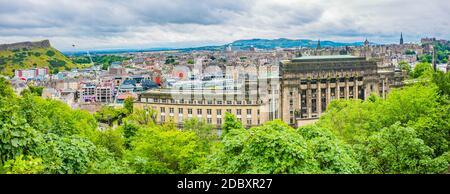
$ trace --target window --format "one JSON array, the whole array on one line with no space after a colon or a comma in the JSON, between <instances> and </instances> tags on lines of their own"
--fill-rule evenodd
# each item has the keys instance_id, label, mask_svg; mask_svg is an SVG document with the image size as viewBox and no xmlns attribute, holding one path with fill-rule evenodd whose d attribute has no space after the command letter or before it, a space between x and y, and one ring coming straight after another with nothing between
<instances>
[{"instance_id":1,"label":"window","mask_svg":"<svg viewBox=\"0 0 450 194\"><path fill-rule=\"evenodd\" d=\"M212 100L207 100L209 101L206 103L211 104L213 103Z\"/></svg>"},{"instance_id":2,"label":"window","mask_svg":"<svg viewBox=\"0 0 450 194\"><path fill-rule=\"evenodd\" d=\"M210 124L212 123L212 119L211 118L207 118L207 123Z\"/></svg>"},{"instance_id":3,"label":"window","mask_svg":"<svg viewBox=\"0 0 450 194\"><path fill-rule=\"evenodd\" d=\"M217 109L216 112L217 115L221 115L222 113L221 109Z\"/></svg>"},{"instance_id":4,"label":"window","mask_svg":"<svg viewBox=\"0 0 450 194\"><path fill-rule=\"evenodd\" d=\"M179 114L183 114L183 108L178 108L178 112Z\"/></svg>"},{"instance_id":5,"label":"window","mask_svg":"<svg viewBox=\"0 0 450 194\"><path fill-rule=\"evenodd\" d=\"M174 113L174 108L169 108L169 113Z\"/></svg>"},{"instance_id":6,"label":"window","mask_svg":"<svg viewBox=\"0 0 450 194\"><path fill-rule=\"evenodd\" d=\"M257 125L260 125L260 119L257 119Z\"/></svg>"},{"instance_id":7,"label":"window","mask_svg":"<svg viewBox=\"0 0 450 194\"><path fill-rule=\"evenodd\" d=\"M241 109L237 109L237 111L236 109L237 115L241 115Z\"/></svg>"},{"instance_id":8,"label":"window","mask_svg":"<svg viewBox=\"0 0 450 194\"><path fill-rule=\"evenodd\" d=\"M237 101L237 104L240 105L242 104L242 101Z\"/></svg>"},{"instance_id":9,"label":"window","mask_svg":"<svg viewBox=\"0 0 450 194\"><path fill-rule=\"evenodd\" d=\"M222 101L217 101L217 104L221 105L222 103Z\"/></svg>"},{"instance_id":10,"label":"window","mask_svg":"<svg viewBox=\"0 0 450 194\"><path fill-rule=\"evenodd\" d=\"M226 112L231 113L231 109L226 109Z\"/></svg>"},{"instance_id":11,"label":"window","mask_svg":"<svg viewBox=\"0 0 450 194\"><path fill-rule=\"evenodd\" d=\"M211 115L212 110L211 109L207 109L207 115Z\"/></svg>"},{"instance_id":12,"label":"window","mask_svg":"<svg viewBox=\"0 0 450 194\"><path fill-rule=\"evenodd\" d=\"M167 99L162 99L162 103L166 103L167 101Z\"/></svg>"},{"instance_id":13,"label":"window","mask_svg":"<svg viewBox=\"0 0 450 194\"><path fill-rule=\"evenodd\" d=\"M230 105L232 104L232 101L227 101L227 104Z\"/></svg>"},{"instance_id":14,"label":"window","mask_svg":"<svg viewBox=\"0 0 450 194\"><path fill-rule=\"evenodd\" d=\"M251 119L247 119L247 125L251 125L252 124L252 120Z\"/></svg>"},{"instance_id":15,"label":"window","mask_svg":"<svg viewBox=\"0 0 450 194\"><path fill-rule=\"evenodd\" d=\"M192 114L192 109L190 107L188 110L188 114Z\"/></svg>"},{"instance_id":16,"label":"window","mask_svg":"<svg viewBox=\"0 0 450 194\"><path fill-rule=\"evenodd\" d=\"M183 104L184 103L185 103L184 99L181 99L179 102Z\"/></svg>"},{"instance_id":17,"label":"window","mask_svg":"<svg viewBox=\"0 0 450 194\"><path fill-rule=\"evenodd\" d=\"M247 115L251 115L252 113L252 109L247 109Z\"/></svg>"},{"instance_id":18,"label":"window","mask_svg":"<svg viewBox=\"0 0 450 194\"><path fill-rule=\"evenodd\" d=\"M161 113L165 113L165 107L161 107L160 110Z\"/></svg>"},{"instance_id":19,"label":"window","mask_svg":"<svg viewBox=\"0 0 450 194\"><path fill-rule=\"evenodd\" d=\"M201 115L202 113L202 109L197 109L197 115Z\"/></svg>"},{"instance_id":20,"label":"window","mask_svg":"<svg viewBox=\"0 0 450 194\"><path fill-rule=\"evenodd\" d=\"M165 122L165 116L163 115L161 115L161 122Z\"/></svg>"},{"instance_id":21,"label":"window","mask_svg":"<svg viewBox=\"0 0 450 194\"><path fill-rule=\"evenodd\" d=\"M217 118L217 124L220 125L222 124L222 119L221 118Z\"/></svg>"}]
</instances>

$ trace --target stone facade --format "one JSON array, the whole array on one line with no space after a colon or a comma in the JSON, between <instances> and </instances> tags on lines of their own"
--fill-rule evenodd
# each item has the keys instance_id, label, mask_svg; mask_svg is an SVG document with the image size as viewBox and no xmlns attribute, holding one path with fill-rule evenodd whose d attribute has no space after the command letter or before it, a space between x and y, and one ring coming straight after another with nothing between
<instances>
[{"instance_id":1,"label":"stone facade","mask_svg":"<svg viewBox=\"0 0 450 194\"><path fill-rule=\"evenodd\" d=\"M372 93L384 96L389 89L389 82L392 78L393 74L386 73L382 78L378 71L377 62L373 60L368 60L364 57L358 57L346 55L338 55L334 56L317 56L301 57L290 60L282 61L280 65L281 87L281 92L280 96L281 102L281 119L285 122L293 126L297 126L302 123L310 123L302 120L309 120L317 118L325 111L328 104L335 99L365 99Z\"/></svg>"}]
</instances>

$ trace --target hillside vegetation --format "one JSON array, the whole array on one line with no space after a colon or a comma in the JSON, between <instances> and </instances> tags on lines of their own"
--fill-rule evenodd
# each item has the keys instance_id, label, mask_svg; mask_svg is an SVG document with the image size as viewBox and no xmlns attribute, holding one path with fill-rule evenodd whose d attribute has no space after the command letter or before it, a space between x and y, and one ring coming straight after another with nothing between
<instances>
[{"instance_id":1,"label":"hillside vegetation","mask_svg":"<svg viewBox=\"0 0 450 194\"><path fill-rule=\"evenodd\" d=\"M25 69L39 67L48 67L51 73L56 73L62 70L67 70L78 67L82 67L84 65L76 65L68 58L59 51L51 46L47 48L34 48L28 49L26 48L10 50L6 50L0 51L0 74L10 76L14 76L14 70L19 69Z\"/></svg>"}]
</instances>

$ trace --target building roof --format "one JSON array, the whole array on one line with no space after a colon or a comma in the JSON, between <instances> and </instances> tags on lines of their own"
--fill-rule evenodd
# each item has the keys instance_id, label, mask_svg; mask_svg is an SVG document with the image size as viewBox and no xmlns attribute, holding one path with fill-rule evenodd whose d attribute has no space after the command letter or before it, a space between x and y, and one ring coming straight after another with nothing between
<instances>
[{"instance_id":1,"label":"building roof","mask_svg":"<svg viewBox=\"0 0 450 194\"><path fill-rule=\"evenodd\" d=\"M321 56L305 56L293 58L293 60L310 60L327 59L355 59L360 58L360 57L348 55L325 55Z\"/></svg>"}]
</instances>

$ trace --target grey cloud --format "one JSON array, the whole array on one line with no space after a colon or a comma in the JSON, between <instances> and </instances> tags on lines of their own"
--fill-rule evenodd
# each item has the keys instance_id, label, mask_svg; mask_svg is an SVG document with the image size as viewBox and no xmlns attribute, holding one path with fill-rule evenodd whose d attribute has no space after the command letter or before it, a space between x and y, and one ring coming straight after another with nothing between
<instances>
[{"instance_id":1,"label":"grey cloud","mask_svg":"<svg viewBox=\"0 0 450 194\"><path fill-rule=\"evenodd\" d=\"M168 1L146 0L82 0L78 1L72 0L0 0L0 41L9 40L29 40L35 38L48 38L54 41L56 45L67 45L71 41L78 41L90 46L119 46L123 44L153 46L158 44L171 43L181 45L193 42L223 42L235 39L250 38L276 38L280 37L322 39L333 38L349 40L360 40L367 37L395 39L401 31L411 38L423 36L441 36L441 38L449 38L450 27L448 22L450 5L446 0L429 0L425 2L420 0L316 0L312 1L306 0L172 0Z\"/></svg>"}]
</instances>

